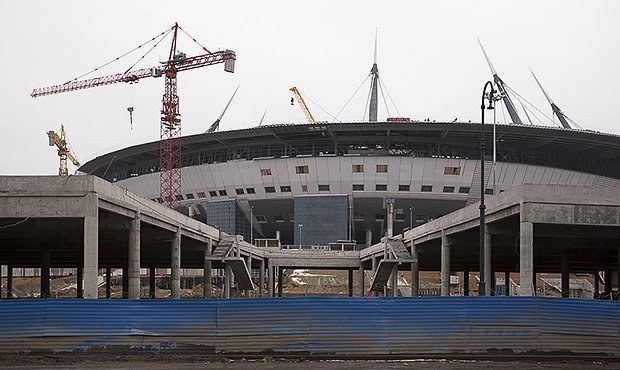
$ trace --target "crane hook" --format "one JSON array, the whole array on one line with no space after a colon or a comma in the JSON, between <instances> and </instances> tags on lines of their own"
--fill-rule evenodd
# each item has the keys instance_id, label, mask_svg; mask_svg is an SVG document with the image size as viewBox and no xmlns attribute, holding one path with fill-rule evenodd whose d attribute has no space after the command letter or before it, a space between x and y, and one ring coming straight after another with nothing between
<instances>
[{"instance_id":1,"label":"crane hook","mask_svg":"<svg viewBox=\"0 0 620 370\"><path fill-rule=\"evenodd\" d=\"M129 106L127 109L128 113L129 111L130 119L130 128L132 131L133 127L133 117L132 119L134 108L133 106Z\"/></svg>"}]
</instances>

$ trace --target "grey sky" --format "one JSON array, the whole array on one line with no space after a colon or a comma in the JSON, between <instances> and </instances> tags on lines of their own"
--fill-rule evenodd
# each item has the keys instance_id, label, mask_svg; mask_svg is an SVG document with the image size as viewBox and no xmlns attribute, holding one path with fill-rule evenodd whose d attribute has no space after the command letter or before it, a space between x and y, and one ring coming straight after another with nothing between
<instances>
[{"instance_id":1,"label":"grey sky","mask_svg":"<svg viewBox=\"0 0 620 370\"><path fill-rule=\"evenodd\" d=\"M54 149L48 146L46 132L64 123L72 146L82 163L112 150L158 139L163 79L145 79L134 85L118 84L34 99L28 96L33 88L65 82L125 52L173 25L175 21L211 50L230 48L237 53L236 74L224 73L222 64L180 73L178 83L184 136L205 131L220 113L238 83L241 87L221 125L221 130L255 127L266 109L265 124L306 122L299 106L291 106L289 89L292 85L335 116L371 70L375 27L379 33L379 73L402 116L420 119L479 121L480 90L491 75L476 40L479 36L504 82L550 115L551 111L527 68L532 67L550 95L568 116L585 128L620 133L616 112L620 96L620 1L310 1L220 1L216 2L122 1L13 1L2 4L0 42L4 51L0 62L3 78L0 89L4 143L0 160L0 174L56 174L59 162ZM364 86L338 118L343 121L361 121L369 85ZM149 67L166 58L167 41L138 66ZM101 74L121 72L140 55L136 54L124 61L104 69ZM178 49L192 56L200 50L182 35ZM318 120L332 119L312 103L310 108ZM126 107L135 106L132 131ZM381 103L378 119L388 116Z\"/></svg>"}]
</instances>

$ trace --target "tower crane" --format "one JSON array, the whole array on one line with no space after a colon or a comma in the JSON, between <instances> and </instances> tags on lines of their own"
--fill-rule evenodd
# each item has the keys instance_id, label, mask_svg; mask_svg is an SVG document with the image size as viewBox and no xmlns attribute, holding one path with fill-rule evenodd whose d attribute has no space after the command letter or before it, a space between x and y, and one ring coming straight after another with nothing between
<instances>
[{"instance_id":1,"label":"tower crane","mask_svg":"<svg viewBox=\"0 0 620 370\"><path fill-rule=\"evenodd\" d=\"M47 132L49 140L49 146L56 146L58 149L58 156L60 157L59 176L68 176L67 159L70 159L75 166L79 166L80 164L76 157L70 149L70 145L66 134L64 129L64 125L61 124L61 128L59 134L51 130Z\"/></svg>"},{"instance_id":2,"label":"tower crane","mask_svg":"<svg viewBox=\"0 0 620 370\"><path fill-rule=\"evenodd\" d=\"M206 53L189 57L185 54L177 50L177 36L179 28L185 32L176 22L171 28L161 33L165 36L172 32L172 41L167 61L161 63L161 65L150 68L127 71L111 75L81 80L77 79L63 84L33 89L30 97L36 97L55 94L101 86L122 82L133 83L147 77L165 77L165 91L163 95L160 122L160 161L159 165L160 177L160 196L163 203L174 209L179 209L181 194L181 169L182 165L181 148L181 119L179 111L179 98L177 94L177 72L223 63L225 72L234 72L234 66L236 58L234 51L228 50L212 52L202 47Z\"/></svg>"},{"instance_id":3,"label":"tower crane","mask_svg":"<svg viewBox=\"0 0 620 370\"><path fill-rule=\"evenodd\" d=\"M297 88L294 86L289 89L289 90L293 92L298 103L305 115L307 119L308 123L315 123L315 120L304 100ZM293 101L291 101L292 105Z\"/></svg>"}]
</instances>

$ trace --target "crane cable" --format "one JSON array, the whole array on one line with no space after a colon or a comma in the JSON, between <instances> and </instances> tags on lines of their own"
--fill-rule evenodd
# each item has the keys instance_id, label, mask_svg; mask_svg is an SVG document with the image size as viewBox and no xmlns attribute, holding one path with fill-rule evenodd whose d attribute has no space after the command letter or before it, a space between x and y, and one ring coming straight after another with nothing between
<instances>
[{"instance_id":1,"label":"crane cable","mask_svg":"<svg viewBox=\"0 0 620 370\"><path fill-rule=\"evenodd\" d=\"M126 52L120 56L94 69L75 78L65 83L66 84L71 82L76 81L96 71L107 66L112 63L122 58L144 46L152 42L159 37L163 35L163 37L167 36L172 30L172 28L162 32L149 40L130 50Z\"/></svg>"},{"instance_id":2,"label":"crane cable","mask_svg":"<svg viewBox=\"0 0 620 370\"><path fill-rule=\"evenodd\" d=\"M205 51L209 53L210 54L212 54L213 53L209 50L188 33L180 26L178 26L178 28L197 44Z\"/></svg>"}]
</instances>

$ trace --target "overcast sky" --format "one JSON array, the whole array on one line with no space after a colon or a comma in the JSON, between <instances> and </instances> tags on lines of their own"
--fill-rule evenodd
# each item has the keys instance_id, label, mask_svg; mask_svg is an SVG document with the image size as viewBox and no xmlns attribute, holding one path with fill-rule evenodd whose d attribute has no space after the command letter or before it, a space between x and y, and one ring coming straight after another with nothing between
<instances>
[{"instance_id":1,"label":"overcast sky","mask_svg":"<svg viewBox=\"0 0 620 370\"><path fill-rule=\"evenodd\" d=\"M0 15L0 43L2 47L0 97L3 138L0 174L56 174L59 166L55 149L48 147L46 132L64 124L75 153L82 163L110 151L159 139L159 115L164 79L147 78L134 85L118 84L33 99L29 96L31 89L66 82L118 56L177 23L211 50L232 49L238 54L235 74L224 73L222 64L179 73L178 84L183 135L203 133L219 115L236 86L242 85L221 124L221 131L255 127L266 109L264 124L302 123L306 121L298 106L291 106L289 87L294 86L318 105L308 104L318 120L333 120L323 109L335 116L370 72L373 59L374 33L378 29L378 62L381 77L401 116L417 119L479 121L480 94L485 81L492 77L476 40L479 36L502 79L515 90L550 116L551 110L527 68L533 69L549 94L567 115L588 129L620 133L617 111L620 100L620 2L616 1L305 1L4 1ZM338 117L342 121L363 121L364 107L370 85L366 84ZM150 68L167 57L168 40L137 66ZM135 54L102 70L101 75L122 72L141 55ZM179 50L193 56L201 51L183 34L179 38ZM134 122L131 130L127 106L134 106ZM384 120L388 115L382 103L379 109L379 120ZM390 106L390 117L398 114Z\"/></svg>"}]
</instances>

